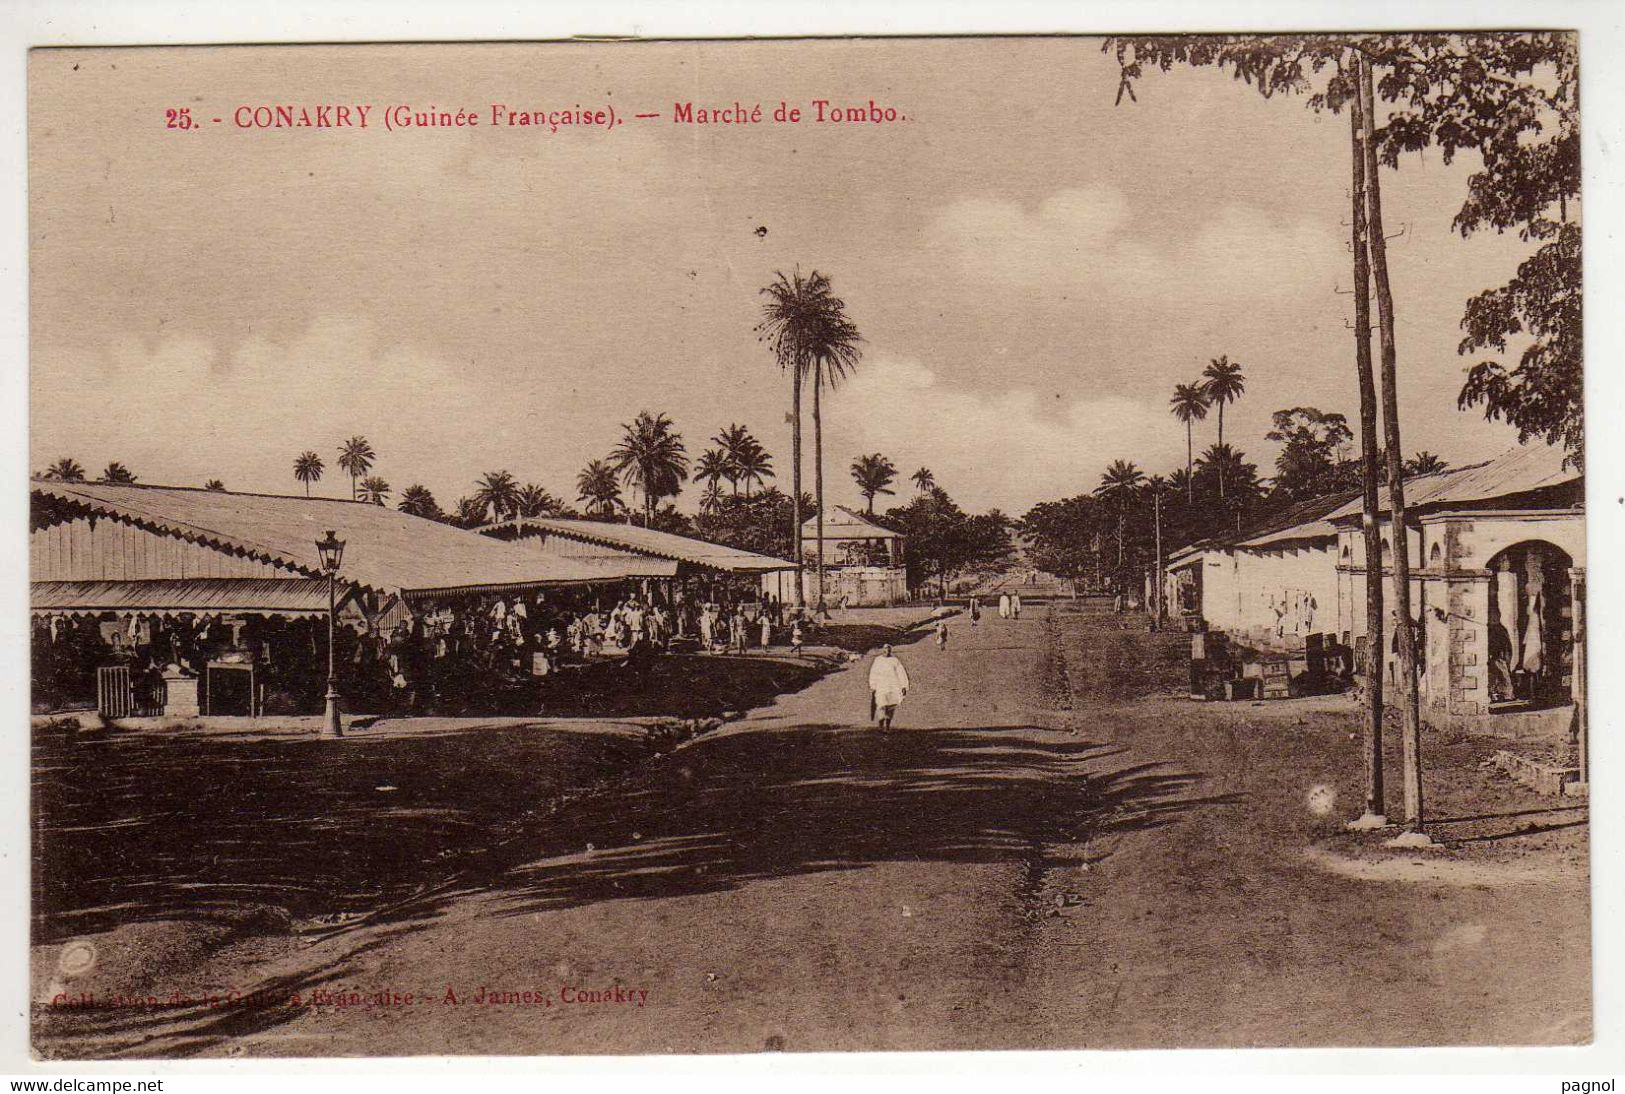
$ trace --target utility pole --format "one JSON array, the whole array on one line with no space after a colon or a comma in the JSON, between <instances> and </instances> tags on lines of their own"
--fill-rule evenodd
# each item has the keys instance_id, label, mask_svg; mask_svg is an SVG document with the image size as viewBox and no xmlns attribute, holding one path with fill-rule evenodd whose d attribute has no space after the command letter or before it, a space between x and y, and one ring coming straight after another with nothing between
<instances>
[{"instance_id":1,"label":"utility pole","mask_svg":"<svg viewBox=\"0 0 1625 1094\"><path fill-rule=\"evenodd\" d=\"M1357 79L1363 122L1368 247L1376 298L1381 359L1380 379L1389 499L1392 570L1402 723L1403 779L1406 834L1400 838L1406 846L1431 844L1424 832L1416 642L1410 603L1408 545L1397 396L1397 360L1394 313L1383 232L1378 164L1374 142L1374 101L1370 60L1357 52Z\"/></svg>"},{"instance_id":2,"label":"utility pole","mask_svg":"<svg viewBox=\"0 0 1625 1094\"><path fill-rule=\"evenodd\" d=\"M1370 298L1370 273L1367 247L1365 121L1359 93L1350 101L1353 194L1352 199L1352 247L1354 266L1354 327L1360 410L1362 506L1362 529L1366 563L1365 580L1367 650L1361 668L1365 679L1363 752L1366 778L1364 814L1349 826L1358 830L1386 827L1383 758L1383 649L1385 624L1382 586L1377 429L1378 408L1371 351ZM1360 61L1355 61L1358 82Z\"/></svg>"}]
</instances>

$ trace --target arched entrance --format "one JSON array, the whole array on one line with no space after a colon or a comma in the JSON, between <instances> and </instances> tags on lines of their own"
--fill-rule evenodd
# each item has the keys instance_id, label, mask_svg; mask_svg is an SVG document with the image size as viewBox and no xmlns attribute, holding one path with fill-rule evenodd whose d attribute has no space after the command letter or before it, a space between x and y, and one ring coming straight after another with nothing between
<instances>
[{"instance_id":1,"label":"arched entrance","mask_svg":"<svg viewBox=\"0 0 1625 1094\"><path fill-rule=\"evenodd\" d=\"M1488 683L1492 707L1560 704L1571 701L1573 665L1573 611L1570 575L1572 560L1566 552L1547 541L1529 540L1505 548L1489 561Z\"/></svg>"}]
</instances>

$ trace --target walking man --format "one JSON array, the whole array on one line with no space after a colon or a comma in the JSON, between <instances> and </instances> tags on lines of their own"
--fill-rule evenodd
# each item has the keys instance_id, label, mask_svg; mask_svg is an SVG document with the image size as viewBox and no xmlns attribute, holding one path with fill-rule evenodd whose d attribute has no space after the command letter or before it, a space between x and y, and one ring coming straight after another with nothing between
<instances>
[{"instance_id":1,"label":"walking man","mask_svg":"<svg viewBox=\"0 0 1625 1094\"><path fill-rule=\"evenodd\" d=\"M949 634L949 629L946 620L939 621L935 629L935 636L937 647L941 650L946 650L948 644Z\"/></svg>"},{"instance_id":2,"label":"walking man","mask_svg":"<svg viewBox=\"0 0 1625 1094\"><path fill-rule=\"evenodd\" d=\"M1012 619L1019 619L1021 612L1021 599L1018 592L1017 594L1012 594L1010 607Z\"/></svg>"},{"instance_id":3,"label":"walking man","mask_svg":"<svg viewBox=\"0 0 1625 1094\"><path fill-rule=\"evenodd\" d=\"M879 728L883 730L891 728L896 711L905 696L910 685L907 671L902 662L894 656L892 646L887 643L871 665L869 684L872 695L872 716L878 717Z\"/></svg>"}]
</instances>

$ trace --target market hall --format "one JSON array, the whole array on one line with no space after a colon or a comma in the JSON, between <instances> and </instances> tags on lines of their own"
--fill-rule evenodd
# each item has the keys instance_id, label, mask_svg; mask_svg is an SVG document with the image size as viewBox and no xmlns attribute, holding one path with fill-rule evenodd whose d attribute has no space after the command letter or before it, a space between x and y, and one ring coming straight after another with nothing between
<instances>
[{"instance_id":1,"label":"market hall","mask_svg":"<svg viewBox=\"0 0 1625 1094\"><path fill-rule=\"evenodd\" d=\"M30 585L35 712L96 709L107 716L308 714L321 711L329 673L329 635L348 710L442 710L474 691L520 687L540 667L553 663L545 644L568 605L655 575L651 560L611 552L568 556L507 543L367 502L173 487L36 480L31 483Z\"/></svg>"}]
</instances>

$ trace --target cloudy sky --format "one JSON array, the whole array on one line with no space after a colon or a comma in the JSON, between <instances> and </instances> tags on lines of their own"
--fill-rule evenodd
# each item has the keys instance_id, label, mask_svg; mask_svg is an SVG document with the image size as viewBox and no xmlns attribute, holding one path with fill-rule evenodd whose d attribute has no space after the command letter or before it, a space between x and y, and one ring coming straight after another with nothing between
<instances>
[{"instance_id":1,"label":"cloudy sky","mask_svg":"<svg viewBox=\"0 0 1625 1094\"><path fill-rule=\"evenodd\" d=\"M1267 471L1274 454L1263 438L1272 410L1306 404L1355 415L1347 240L1348 122L1257 94L1214 71L1176 71L1143 79L1138 102L1114 106L1116 64L1089 39L36 51L30 66L31 466L71 454L93 472L117 458L145 481L293 492L292 458L309 447L329 460L325 492L345 491L333 461L342 438L363 433L380 453L377 470L398 489L421 481L447 506L497 467L570 496L577 469L612 446L622 423L644 408L671 414L695 455L722 425L742 421L762 438L789 479L788 383L754 334L762 286L781 268L828 272L867 341L859 373L826 401L826 472L835 501L858 501L845 469L859 452L883 451L906 473L923 464L967 507L1011 510L1091 488L1114 457L1164 471L1184 462L1184 430L1166 411L1171 390L1221 353L1244 364L1248 394L1226 414L1226 435ZM1459 238L1448 227L1473 164L1426 154L1384 173L1407 450L1427 448L1461 463L1514 445L1514 432L1454 407L1466 361L1455 354L1462 301L1504 280L1526 250L1514 237ZM672 122L673 103L809 106L816 99L894 105L908 120L889 125L688 126ZM368 130L241 131L230 120L240 105L372 103ZM614 105L618 114L661 113L608 131L491 128L492 102L529 110ZM378 116L392 104L480 111L482 127L386 133ZM186 106L204 125L197 133L166 130L164 109Z\"/></svg>"}]
</instances>

